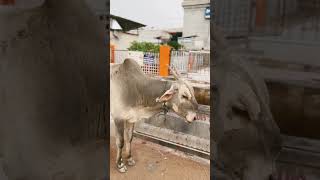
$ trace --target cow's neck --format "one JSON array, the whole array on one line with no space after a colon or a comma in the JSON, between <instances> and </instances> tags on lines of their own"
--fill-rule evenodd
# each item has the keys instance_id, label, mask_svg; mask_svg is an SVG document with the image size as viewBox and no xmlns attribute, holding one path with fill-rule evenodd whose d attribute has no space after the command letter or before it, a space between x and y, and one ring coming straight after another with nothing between
<instances>
[{"instance_id":1,"label":"cow's neck","mask_svg":"<svg viewBox=\"0 0 320 180\"><path fill-rule=\"evenodd\" d=\"M163 103L156 102L156 100L157 98L162 96L168 89L170 89L172 82L168 81L163 81L155 79L149 79L145 82L142 83L145 85L143 85L141 93L142 95L141 99L142 103L145 107L148 107L150 111L155 114L160 112L161 110L162 112L163 104Z\"/></svg>"}]
</instances>

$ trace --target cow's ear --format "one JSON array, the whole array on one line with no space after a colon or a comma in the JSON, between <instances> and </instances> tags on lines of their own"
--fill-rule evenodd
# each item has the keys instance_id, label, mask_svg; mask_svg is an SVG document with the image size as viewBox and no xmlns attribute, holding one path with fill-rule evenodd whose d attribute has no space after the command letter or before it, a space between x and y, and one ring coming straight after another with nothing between
<instances>
[{"instance_id":1,"label":"cow's ear","mask_svg":"<svg viewBox=\"0 0 320 180\"><path fill-rule=\"evenodd\" d=\"M156 102L166 102L170 100L177 91L174 87L173 84L170 89L165 92L159 99L159 96L156 100Z\"/></svg>"}]
</instances>

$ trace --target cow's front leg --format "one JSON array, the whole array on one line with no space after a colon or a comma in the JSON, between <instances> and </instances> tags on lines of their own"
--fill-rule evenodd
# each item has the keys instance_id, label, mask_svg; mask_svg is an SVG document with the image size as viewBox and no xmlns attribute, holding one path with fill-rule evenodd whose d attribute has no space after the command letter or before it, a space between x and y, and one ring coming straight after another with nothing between
<instances>
[{"instance_id":1,"label":"cow's front leg","mask_svg":"<svg viewBox=\"0 0 320 180\"><path fill-rule=\"evenodd\" d=\"M130 166L134 166L135 164L135 162L132 157L131 152L131 144L133 136L134 123L132 123L126 122L125 127L126 125L124 132L125 130L125 140L126 148L127 160L127 164Z\"/></svg>"},{"instance_id":2,"label":"cow's front leg","mask_svg":"<svg viewBox=\"0 0 320 180\"><path fill-rule=\"evenodd\" d=\"M124 145L124 124L125 122L121 120L116 121L115 119L116 133L116 139L117 151L116 164L119 172L123 173L127 171L127 168L123 162L122 155L122 149Z\"/></svg>"}]
</instances>

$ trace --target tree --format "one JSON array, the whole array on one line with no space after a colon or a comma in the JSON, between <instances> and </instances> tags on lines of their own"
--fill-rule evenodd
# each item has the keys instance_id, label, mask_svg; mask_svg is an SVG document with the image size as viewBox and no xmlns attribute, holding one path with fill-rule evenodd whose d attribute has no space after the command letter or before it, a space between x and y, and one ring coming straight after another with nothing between
<instances>
[{"instance_id":1,"label":"tree","mask_svg":"<svg viewBox=\"0 0 320 180\"><path fill-rule=\"evenodd\" d=\"M158 53L160 48L160 46L149 42L140 42L134 41L130 44L132 45L128 48L128 50L133 51L152 52Z\"/></svg>"},{"instance_id":2,"label":"tree","mask_svg":"<svg viewBox=\"0 0 320 180\"><path fill-rule=\"evenodd\" d=\"M98 123L103 121L106 97L106 81L108 67L107 56L108 49L102 45L105 33L103 23L99 22L97 17L87 7L85 0L45 0L40 6L27 9L13 9L12 11L0 12L0 131L0 168L5 170L5 175L10 179L80 179L99 179L108 167L104 166L106 159L103 147L96 147L95 141L96 137L92 130L92 123ZM26 4L31 1L25 0Z\"/></svg>"},{"instance_id":3,"label":"tree","mask_svg":"<svg viewBox=\"0 0 320 180\"><path fill-rule=\"evenodd\" d=\"M169 40L168 45L172 47L173 49L178 50L184 47L182 46L184 45L179 44L177 41L170 41Z\"/></svg>"}]
</instances>

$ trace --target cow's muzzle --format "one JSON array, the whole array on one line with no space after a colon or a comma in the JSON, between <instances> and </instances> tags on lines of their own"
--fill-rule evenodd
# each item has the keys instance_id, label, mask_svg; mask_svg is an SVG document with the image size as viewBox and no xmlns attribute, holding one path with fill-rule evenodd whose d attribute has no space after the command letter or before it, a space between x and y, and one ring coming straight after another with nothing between
<instances>
[{"instance_id":1,"label":"cow's muzzle","mask_svg":"<svg viewBox=\"0 0 320 180\"><path fill-rule=\"evenodd\" d=\"M192 121L196 120L196 114L197 116L196 112L189 111L187 114L186 118L186 122L189 123L194 122Z\"/></svg>"}]
</instances>

